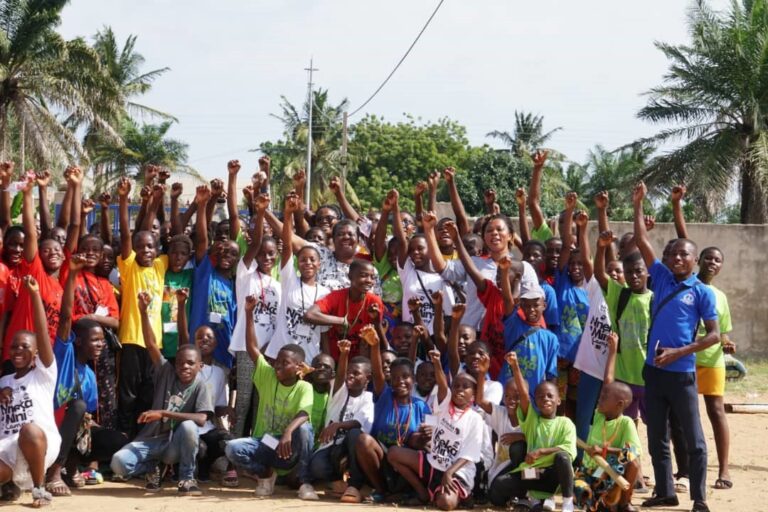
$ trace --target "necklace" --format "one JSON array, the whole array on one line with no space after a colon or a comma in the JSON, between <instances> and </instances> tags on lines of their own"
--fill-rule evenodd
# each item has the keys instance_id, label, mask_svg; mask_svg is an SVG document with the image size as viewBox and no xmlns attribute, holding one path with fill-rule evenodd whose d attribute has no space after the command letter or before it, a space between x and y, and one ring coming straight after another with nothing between
<instances>
[{"instance_id":1,"label":"necklace","mask_svg":"<svg viewBox=\"0 0 768 512\"><path fill-rule=\"evenodd\" d=\"M408 415L404 424L400 422L399 411L399 407L397 402L393 397L393 403L395 411L395 425L397 446L404 446L406 440L408 435L408 429L410 424L413 411L413 403L409 399L408 406Z\"/></svg>"}]
</instances>

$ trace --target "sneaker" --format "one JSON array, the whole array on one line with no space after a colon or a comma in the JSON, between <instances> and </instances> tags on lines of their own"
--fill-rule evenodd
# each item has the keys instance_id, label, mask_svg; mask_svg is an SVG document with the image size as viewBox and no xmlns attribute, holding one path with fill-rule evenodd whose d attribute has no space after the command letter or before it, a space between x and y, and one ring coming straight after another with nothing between
<instances>
[{"instance_id":1,"label":"sneaker","mask_svg":"<svg viewBox=\"0 0 768 512\"><path fill-rule=\"evenodd\" d=\"M542 507L544 511L549 512L554 512L556 507L554 498L553 497L549 497L544 500L543 505Z\"/></svg>"},{"instance_id":2,"label":"sneaker","mask_svg":"<svg viewBox=\"0 0 768 512\"><path fill-rule=\"evenodd\" d=\"M298 491L298 495L299 499L303 500L314 501L319 500L319 497L316 492L312 485L308 483L303 483L300 487Z\"/></svg>"},{"instance_id":3,"label":"sneaker","mask_svg":"<svg viewBox=\"0 0 768 512\"><path fill-rule=\"evenodd\" d=\"M257 478L257 485L254 492L256 496L266 497L268 496L272 496L274 492L274 488L277 477L277 473L273 471L272 475L267 478Z\"/></svg>"},{"instance_id":4,"label":"sneaker","mask_svg":"<svg viewBox=\"0 0 768 512\"><path fill-rule=\"evenodd\" d=\"M181 480L178 484L178 495L183 496L200 496L203 494L200 488L199 488L195 479L191 479L187 480Z\"/></svg>"},{"instance_id":5,"label":"sneaker","mask_svg":"<svg viewBox=\"0 0 768 512\"><path fill-rule=\"evenodd\" d=\"M156 466L155 468L149 471L145 475L145 491L151 493L155 493L161 491L161 475L160 468Z\"/></svg>"},{"instance_id":6,"label":"sneaker","mask_svg":"<svg viewBox=\"0 0 768 512\"><path fill-rule=\"evenodd\" d=\"M129 478L125 476L116 474L111 475L111 482L116 483L124 483L129 481Z\"/></svg>"}]
</instances>

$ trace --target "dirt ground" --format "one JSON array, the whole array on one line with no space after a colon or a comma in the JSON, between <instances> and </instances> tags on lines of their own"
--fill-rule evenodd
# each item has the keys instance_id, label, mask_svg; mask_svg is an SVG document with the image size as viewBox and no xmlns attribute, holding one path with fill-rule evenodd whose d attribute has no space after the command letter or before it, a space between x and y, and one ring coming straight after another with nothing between
<instances>
[{"instance_id":1,"label":"dirt ground","mask_svg":"<svg viewBox=\"0 0 768 512\"><path fill-rule=\"evenodd\" d=\"M287 511L308 508L331 511L340 508L351 510L370 509L371 505L342 505L337 500L321 498L320 502L302 502L295 497L295 492L278 486L275 497L269 499L255 498L252 493L254 482L241 478L241 487L237 489L226 489L214 484L204 486L204 495L200 497L177 498L174 484L167 483L162 492L155 495L148 495L143 492L143 480L134 480L126 484L107 483L74 491L71 497L55 498L51 508L61 512L114 511L145 511L160 512L164 511L207 512L214 510L218 512L238 512L252 511L256 505L260 510ZM759 498L768 475L768 414L728 414L731 431L731 476L735 487L730 490L714 490L712 486L717 476L717 463L712 433L708 420L703 421L708 444L708 499L711 510L737 512L752 510L765 503L765 498ZM768 394L751 392L740 396L728 396L727 403L768 403ZM656 510L690 510L691 504L687 496L680 495L680 507L655 509ZM31 502L31 495L27 493L16 503L1 508L20 509L19 505L28 506ZM645 475L652 475L649 458L644 456L643 463ZM636 495L633 503L638 506L645 497ZM378 509L397 510L398 507L381 505ZM640 433L645 443L645 429L641 425ZM705 415L703 402L700 411ZM484 510L478 506L474 510Z\"/></svg>"}]
</instances>

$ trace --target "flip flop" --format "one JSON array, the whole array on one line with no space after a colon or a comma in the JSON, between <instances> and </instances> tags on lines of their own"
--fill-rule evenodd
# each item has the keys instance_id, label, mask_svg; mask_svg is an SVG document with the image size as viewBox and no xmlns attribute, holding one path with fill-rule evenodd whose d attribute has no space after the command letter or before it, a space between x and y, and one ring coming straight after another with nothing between
<instances>
[{"instance_id":1,"label":"flip flop","mask_svg":"<svg viewBox=\"0 0 768 512\"><path fill-rule=\"evenodd\" d=\"M67 496L71 496L71 490L63 480L59 478L46 483L45 485L45 489L51 496L62 497Z\"/></svg>"},{"instance_id":2,"label":"flip flop","mask_svg":"<svg viewBox=\"0 0 768 512\"><path fill-rule=\"evenodd\" d=\"M72 477L65 475L62 476L62 480L71 488L81 488L86 486L86 480L80 472L76 472Z\"/></svg>"},{"instance_id":3,"label":"flip flop","mask_svg":"<svg viewBox=\"0 0 768 512\"><path fill-rule=\"evenodd\" d=\"M344 492L340 499L341 502L346 503L362 503L362 497L359 490L355 487L349 486Z\"/></svg>"},{"instance_id":4,"label":"flip flop","mask_svg":"<svg viewBox=\"0 0 768 512\"><path fill-rule=\"evenodd\" d=\"M714 488L716 489L725 490L730 489L734 486L733 485L732 481L726 479L720 478L719 478L715 481Z\"/></svg>"},{"instance_id":5,"label":"flip flop","mask_svg":"<svg viewBox=\"0 0 768 512\"><path fill-rule=\"evenodd\" d=\"M689 491L689 479L686 477L680 477L675 481L674 486L675 492L679 494L687 494Z\"/></svg>"}]
</instances>

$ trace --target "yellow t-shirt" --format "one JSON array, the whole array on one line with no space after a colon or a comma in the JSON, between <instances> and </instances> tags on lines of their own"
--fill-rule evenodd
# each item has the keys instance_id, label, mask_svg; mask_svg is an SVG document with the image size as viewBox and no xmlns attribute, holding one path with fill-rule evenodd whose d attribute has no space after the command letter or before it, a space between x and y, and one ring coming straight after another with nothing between
<instances>
[{"instance_id":1,"label":"yellow t-shirt","mask_svg":"<svg viewBox=\"0 0 768 512\"><path fill-rule=\"evenodd\" d=\"M122 299L119 332L119 340L124 344L136 344L145 348L141 325L141 318L139 310L137 297L139 293L145 291L149 293L152 298L148 308L149 316L158 346L162 347L162 327L161 310L163 294L165 273L168 267L168 258L164 255L157 257L151 267L141 267L136 261L136 253L133 250L125 261L120 256L116 259L122 285Z\"/></svg>"}]
</instances>

